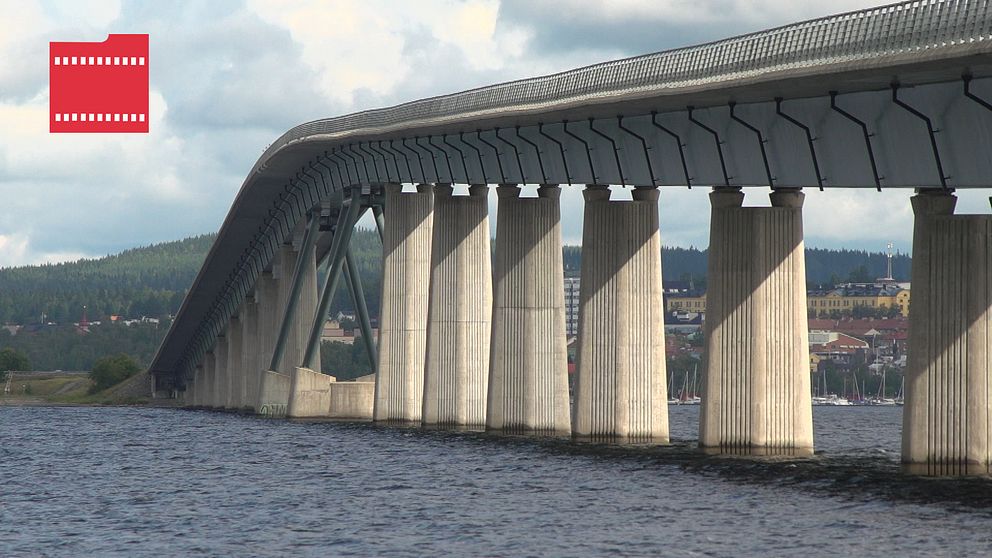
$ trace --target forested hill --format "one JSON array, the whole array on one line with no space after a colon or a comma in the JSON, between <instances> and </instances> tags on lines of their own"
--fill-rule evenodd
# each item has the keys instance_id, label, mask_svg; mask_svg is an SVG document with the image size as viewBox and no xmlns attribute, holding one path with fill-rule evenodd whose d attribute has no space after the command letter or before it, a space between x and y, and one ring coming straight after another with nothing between
<instances>
[{"instance_id":1,"label":"forested hill","mask_svg":"<svg viewBox=\"0 0 992 558\"><path fill-rule=\"evenodd\" d=\"M808 285L829 286L843 282L869 282L886 275L886 254L879 252L869 252L861 250L836 250L813 248L806 248L806 272ZM664 247L662 251L664 279L668 281L677 280L694 280L701 285L705 283L707 264L707 251L692 248ZM911 257L905 254L893 254L893 278L898 281L910 281ZM566 271L579 272L581 265L581 246L565 246L564 251L564 264Z\"/></svg>"},{"instance_id":2,"label":"forested hill","mask_svg":"<svg viewBox=\"0 0 992 558\"><path fill-rule=\"evenodd\" d=\"M67 263L7 268L0 268L0 323L37 323L45 316L48 321L63 323L80 321L84 305L90 320L97 320L113 314L136 318L142 316L157 317L175 313L215 238L214 233L181 240L126 250L116 255Z\"/></svg>"},{"instance_id":3,"label":"forested hill","mask_svg":"<svg viewBox=\"0 0 992 558\"><path fill-rule=\"evenodd\" d=\"M84 305L91 322L115 314L130 318L161 317L176 313L188 288L192 283L214 239L214 233L171 242L133 249L103 258L59 264L10 268L0 268L0 323L26 324L39 322L44 314L48 321L59 323L79 322ZM854 250L807 249L807 276L810 284L823 285L846 281L869 281L885 275L885 254ZM377 315L379 306L381 246L373 230L358 230L353 238L353 249L358 262L370 311ZM665 247L663 251L663 272L666 280L695 280L700 287L705 283L707 256L705 249ZM564 250L565 270L576 272L581 268L581 247L567 246ZM901 254L894 257L894 275L897 280L909 280L910 257ZM342 287L332 303L332 315L339 309L350 310L350 299Z\"/></svg>"}]
</instances>

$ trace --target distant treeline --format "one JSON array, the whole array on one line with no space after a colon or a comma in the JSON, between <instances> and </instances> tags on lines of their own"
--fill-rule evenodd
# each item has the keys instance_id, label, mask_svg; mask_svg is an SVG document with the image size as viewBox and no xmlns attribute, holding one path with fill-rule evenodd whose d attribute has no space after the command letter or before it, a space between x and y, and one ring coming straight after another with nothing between
<instances>
[{"instance_id":1,"label":"distant treeline","mask_svg":"<svg viewBox=\"0 0 992 558\"><path fill-rule=\"evenodd\" d=\"M101 357L122 353L128 354L143 367L148 366L169 326L168 321L158 324L135 324L128 326L121 324L95 326L90 328L88 333L71 325L37 326L22 329L14 336L4 329L0 329L0 349L10 347L26 355L32 370L91 370L95 361Z\"/></svg>"},{"instance_id":2,"label":"distant treeline","mask_svg":"<svg viewBox=\"0 0 992 558\"><path fill-rule=\"evenodd\" d=\"M87 335L70 324L80 321L84 305L90 321L103 320L114 314L136 319L143 316L165 318L176 313L215 238L210 234L152 246L128 250L105 258L50 265L0 268L0 323L37 324L43 319L62 325L25 328L13 336L0 329L0 348L13 347L27 353L35 370L87 370L98 357L126 352L144 366L149 363L167 330L168 320L159 324L93 326ZM807 249L807 277L811 286L826 286L845 281L870 281L885 274L886 258L884 254L853 250ZM378 314L381 297L381 242L374 230L358 230L353 237L352 247L370 313L375 318ZM693 248L662 248L664 280L693 281L697 288L705 288L707 252ZM343 377L365 374L369 370L362 347L332 345L323 359L325 369ZM331 316L341 310L353 311L350 296L342 280L331 304ZM563 250L565 271L578 272L581 267L581 247L567 245ZM900 254L894 258L894 275L897 280L909 280L910 257Z\"/></svg>"},{"instance_id":3,"label":"distant treeline","mask_svg":"<svg viewBox=\"0 0 992 558\"><path fill-rule=\"evenodd\" d=\"M40 323L43 315L47 321L62 323L79 322L85 305L89 320L100 320L114 314L130 318L163 317L175 314L216 236L211 234L130 250L103 258L51 265L0 268L0 323ZM812 248L806 250L807 281L812 286L828 286L845 281L870 281L886 274L886 257L884 253L871 253L861 250L833 250ZM352 246L370 313L377 316L381 297L381 244L376 231L360 229L353 235ZM694 248L665 247L662 252L664 280L694 281L698 287L705 286L707 251ZM581 246L566 246L563 250L565 271L578 272L581 267ZM342 280L330 306L332 315L341 310L352 311L352 302ZM910 256L898 253L893 259L894 279L908 282L910 273Z\"/></svg>"},{"instance_id":4,"label":"distant treeline","mask_svg":"<svg viewBox=\"0 0 992 558\"><path fill-rule=\"evenodd\" d=\"M887 254L878 252L869 252L862 250L836 250L813 248L806 248L806 282L811 286L827 287L844 282L869 282L885 276L887 268ZM662 259L663 279L667 281L694 281L698 287L704 287L707 270L707 250L692 248L664 247L662 251ZM911 256L905 254L893 254L893 278L898 281L910 281ZM579 271L581 267L581 246L566 246L563 250L565 271Z\"/></svg>"},{"instance_id":5,"label":"distant treeline","mask_svg":"<svg viewBox=\"0 0 992 558\"><path fill-rule=\"evenodd\" d=\"M38 323L42 320L59 323L79 322L85 305L89 321L101 320L111 315L159 317L174 313L181 303L215 237L211 234L146 247L131 249L112 256L66 263L6 268L0 268L0 323Z\"/></svg>"}]
</instances>

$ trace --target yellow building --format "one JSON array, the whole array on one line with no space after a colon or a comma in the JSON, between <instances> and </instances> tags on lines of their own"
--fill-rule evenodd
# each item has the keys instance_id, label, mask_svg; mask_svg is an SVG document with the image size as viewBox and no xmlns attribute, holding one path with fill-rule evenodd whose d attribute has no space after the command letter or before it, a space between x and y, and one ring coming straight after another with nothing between
<instances>
[{"instance_id":1,"label":"yellow building","mask_svg":"<svg viewBox=\"0 0 992 558\"><path fill-rule=\"evenodd\" d=\"M829 291L812 291L808 293L807 298L808 309L817 313L834 311L851 312L857 307L879 308L884 307L888 308L897 307L903 316L909 315L910 290L896 284L846 284Z\"/></svg>"},{"instance_id":2,"label":"yellow building","mask_svg":"<svg viewBox=\"0 0 992 558\"><path fill-rule=\"evenodd\" d=\"M810 291L807 295L807 303L808 309L817 313L835 311L852 312L855 307L886 308L898 307L902 316L909 316L910 290L894 283L885 284L846 284L829 291ZM667 312L695 312L706 313L706 293L676 293L665 295Z\"/></svg>"},{"instance_id":3,"label":"yellow building","mask_svg":"<svg viewBox=\"0 0 992 558\"><path fill-rule=\"evenodd\" d=\"M706 305L706 297L705 293L699 294L698 293L688 294L679 293L677 294L669 294L665 295L666 308L667 312L692 312L705 313Z\"/></svg>"}]
</instances>

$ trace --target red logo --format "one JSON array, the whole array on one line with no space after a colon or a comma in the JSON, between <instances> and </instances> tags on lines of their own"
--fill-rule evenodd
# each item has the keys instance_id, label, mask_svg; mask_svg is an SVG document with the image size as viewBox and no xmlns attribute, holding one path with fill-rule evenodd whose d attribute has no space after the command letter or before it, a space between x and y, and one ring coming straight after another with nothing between
<instances>
[{"instance_id":1,"label":"red logo","mask_svg":"<svg viewBox=\"0 0 992 558\"><path fill-rule=\"evenodd\" d=\"M148 133L149 79L148 34L113 34L101 43L75 42L50 42L50 133L88 133L101 132L124 133Z\"/></svg>"}]
</instances>

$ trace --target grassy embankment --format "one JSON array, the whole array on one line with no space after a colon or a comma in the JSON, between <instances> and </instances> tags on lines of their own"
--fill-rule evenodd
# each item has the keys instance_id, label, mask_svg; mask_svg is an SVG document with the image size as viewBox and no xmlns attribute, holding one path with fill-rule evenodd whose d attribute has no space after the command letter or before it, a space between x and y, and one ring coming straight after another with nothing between
<instances>
[{"instance_id":1,"label":"grassy embankment","mask_svg":"<svg viewBox=\"0 0 992 558\"><path fill-rule=\"evenodd\" d=\"M88 392L93 384L87 375L55 372L53 373L34 373L14 376L9 394L2 393L4 383L0 383L0 405L139 405L146 404L151 400L143 386L147 384L147 376L144 372L105 390L92 394Z\"/></svg>"}]
</instances>

